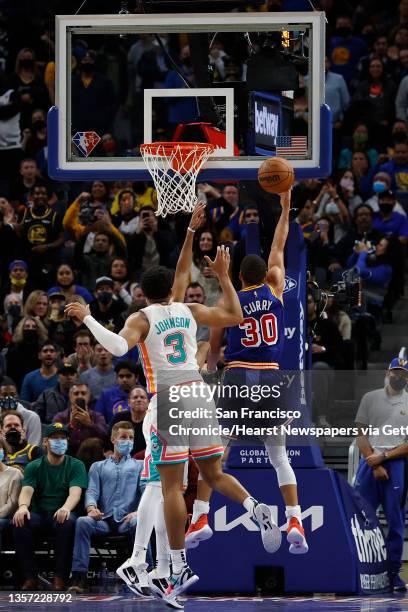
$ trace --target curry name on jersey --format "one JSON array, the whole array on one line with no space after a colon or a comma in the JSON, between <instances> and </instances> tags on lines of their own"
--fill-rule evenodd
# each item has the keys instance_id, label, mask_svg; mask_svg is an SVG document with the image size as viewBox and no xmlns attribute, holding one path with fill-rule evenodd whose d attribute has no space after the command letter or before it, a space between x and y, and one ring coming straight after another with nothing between
<instances>
[{"instance_id":1,"label":"curry name on jersey","mask_svg":"<svg viewBox=\"0 0 408 612\"><path fill-rule=\"evenodd\" d=\"M228 368L278 369L284 342L284 309L282 301L276 296L272 287L266 283L261 285L248 287L238 292L238 296L241 304L244 320L239 326L227 328L227 346L225 352L225 358Z\"/></svg>"}]
</instances>

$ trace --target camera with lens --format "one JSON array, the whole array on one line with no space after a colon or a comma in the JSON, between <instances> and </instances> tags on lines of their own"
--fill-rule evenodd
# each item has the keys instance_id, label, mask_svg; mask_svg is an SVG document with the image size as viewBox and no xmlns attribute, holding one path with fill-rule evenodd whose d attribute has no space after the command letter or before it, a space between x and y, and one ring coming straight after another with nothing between
<instances>
[{"instance_id":1,"label":"camera with lens","mask_svg":"<svg viewBox=\"0 0 408 612\"><path fill-rule=\"evenodd\" d=\"M81 204L79 215L79 220L81 224L85 226L89 226L95 223L97 219L95 215L95 209L88 201Z\"/></svg>"},{"instance_id":2,"label":"camera with lens","mask_svg":"<svg viewBox=\"0 0 408 612\"><path fill-rule=\"evenodd\" d=\"M322 290L315 281L307 280L308 294L312 297L317 306L317 312L324 313L329 298L334 298L337 304L346 312L350 312L362 306L362 285L360 276L356 270L352 269L344 272L341 280L335 283L327 290Z\"/></svg>"}]
</instances>

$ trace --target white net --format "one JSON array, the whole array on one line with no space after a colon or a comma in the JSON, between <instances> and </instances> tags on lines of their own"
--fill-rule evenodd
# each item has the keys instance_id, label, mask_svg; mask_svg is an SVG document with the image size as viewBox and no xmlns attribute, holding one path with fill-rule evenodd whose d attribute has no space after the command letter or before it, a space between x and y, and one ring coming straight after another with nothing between
<instances>
[{"instance_id":1,"label":"white net","mask_svg":"<svg viewBox=\"0 0 408 612\"><path fill-rule=\"evenodd\" d=\"M214 149L214 145L207 143L157 143L143 144L140 148L143 159L152 177L156 188L158 208L156 214L164 217L168 214L174 214L181 211L188 213L192 212L197 201L196 188L196 179L200 169Z\"/></svg>"}]
</instances>

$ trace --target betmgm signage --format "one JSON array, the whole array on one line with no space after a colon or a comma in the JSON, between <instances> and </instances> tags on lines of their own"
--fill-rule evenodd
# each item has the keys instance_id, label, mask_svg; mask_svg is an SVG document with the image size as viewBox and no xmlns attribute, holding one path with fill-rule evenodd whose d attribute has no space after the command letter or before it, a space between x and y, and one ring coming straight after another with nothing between
<instances>
[{"instance_id":1,"label":"betmgm signage","mask_svg":"<svg viewBox=\"0 0 408 612\"><path fill-rule=\"evenodd\" d=\"M267 155L275 151L276 141L276 137L282 134L282 116L281 101L279 97L265 92L252 92L252 99L253 123L253 137L255 153L263 155Z\"/></svg>"}]
</instances>

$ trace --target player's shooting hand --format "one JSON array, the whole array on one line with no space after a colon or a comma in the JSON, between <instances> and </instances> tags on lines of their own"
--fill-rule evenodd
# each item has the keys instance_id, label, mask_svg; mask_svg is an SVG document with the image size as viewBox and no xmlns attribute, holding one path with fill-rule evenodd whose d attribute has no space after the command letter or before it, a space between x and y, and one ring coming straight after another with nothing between
<instances>
[{"instance_id":1,"label":"player's shooting hand","mask_svg":"<svg viewBox=\"0 0 408 612\"><path fill-rule=\"evenodd\" d=\"M230 263L230 259L229 248L223 245L217 247L217 253L213 262L208 256L204 256L208 266L216 275L219 279L222 277L228 276L229 267Z\"/></svg>"},{"instance_id":2,"label":"player's shooting hand","mask_svg":"<svg viewBox=\"0 0 408 612\"><path fill-rule=\"evenodd\" d=\"M280 201L282 208L290 208L291 202L291 190L289 189L290 190L284 192L280 194Z\"/></svg>"},{"instance_id":3,"label":"player's shooting hand","mask_svg":"<svg viewBox=\"0 0 408 612\"><path fill-rule=\"evenodd\" d=\"M82 323L85 317L91 314L88 304L86 306L76 302L74 302L67 305L64 310L65 315L74 319L78 320Z\"/></svg>"},{"instance_id":4,"label":"player's shooting hand","mask_svg":"<svg viewBox=\"0 0 408 612\"><path fill-rule=\"evenodd\" d=\"M195 205L189 225L190 228L194 230L198 229L202 224L205 218L205 213L204 213L206 206L206 204L202 202L199 202Z\"/></svg>"}]
</instances>

